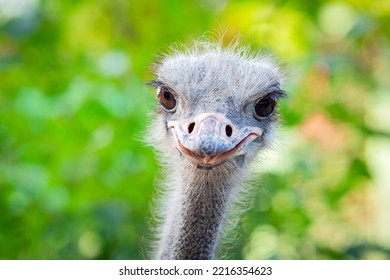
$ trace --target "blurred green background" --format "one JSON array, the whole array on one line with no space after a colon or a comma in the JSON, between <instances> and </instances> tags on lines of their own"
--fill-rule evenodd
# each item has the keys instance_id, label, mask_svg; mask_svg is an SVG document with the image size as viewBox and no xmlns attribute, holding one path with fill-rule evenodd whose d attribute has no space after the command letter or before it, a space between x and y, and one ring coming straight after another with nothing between
<instances>
[{"instance_id":1,"label":"blurred green background","mask_svg":"<svg viewBox=\"0 0 390 280\"><path fill-rule=\"evenodd\" d=\"M208 32L223 33L226 44L240 34L243 45L274 54L285 64L291 75L285 89L290 97L280 103L284 119L276 149L262 158L262 175L258 177L253 206L238 225L238 239L230 245L230 253L224 257L235 259L390 259L390 1L353 0L339 1L307 1L303 0L255 1L212 0L182 1L77 0L71 1L30 0L0 0L0 259L139 259L147 256L150 237L149 231L151 198L158 188L155 183L159 170L152 150L141 143L148 115L155 101L155 92L145 87L144 83L152 78L148 65L173 43L190 41Z\"/></svg>"}]
</instances>

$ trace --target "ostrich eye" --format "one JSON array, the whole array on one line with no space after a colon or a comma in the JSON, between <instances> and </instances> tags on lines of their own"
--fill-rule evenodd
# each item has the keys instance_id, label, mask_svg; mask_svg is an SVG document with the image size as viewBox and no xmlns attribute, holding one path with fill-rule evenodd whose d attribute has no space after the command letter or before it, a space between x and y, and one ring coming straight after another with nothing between
<instances>
[{"instance_id":1,"label":"ostrich eye","mask_svg":"<svg viewBox=\"0 0 390 280\"><path fill-rule=\"evenodd\" d=\"M264 97L256 102L254 108L254 117L257 119L262 119L268 117L273 111L275 107L276 103L276 101L269 97Z\"/></svg>"},{"instance_id":2,"label":"ostrich eye","mask_svg":"<svg viewBox=\"0 0 390 280\"><path fill-rule=\"evenodd\" d=\"M172 93L167 89L165 88L160 88L158 92L158 99L160 103L165 109L169 110L173 110L176 106L176 100Z\"/></svg>"}]
</instances>

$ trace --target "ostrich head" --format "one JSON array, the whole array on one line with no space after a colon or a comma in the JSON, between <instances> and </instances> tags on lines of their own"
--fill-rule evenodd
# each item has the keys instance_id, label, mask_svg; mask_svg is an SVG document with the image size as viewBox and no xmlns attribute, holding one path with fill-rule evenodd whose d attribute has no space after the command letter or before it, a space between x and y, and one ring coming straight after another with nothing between
<instances>
[{"instance_id":1,"label":"ostrich head","mask_svg":"<svg viewBox=\"0 0 390 280\"><path fill-rule=\"evenodd\" d=\"M281 89L281 73L278 67L270 57L250 54L246 49L241 49L236 46L224 48L218 44L206 43L198 43L183 52L175 51L173 55L166 56L154 67L156 79L150 84L157 88L158 109L153 119L148 138L163 157L163 164L168 165L168 197L165 204L163 216L164 221L156 258L184 258L201 259L214 257L214 253L226 215L226 211L243 176L247 166L261 149L270 145L277 118L276 106L278 99L285 95ZM203 245L196 241L207 239Z\"/></svg>"},{"instance_id":2,"label":"ostrich head","mask_svg":"<svg viewBox=\"0 0 390 280\"><path fill-rule=\"evenodd\" d=\"M204 43L199 43L185 52L165 57L155 68L156 78L151 84L157 88L157 98L159 102L158 114L153 131L157 132L154 136L155 141L162 152L177 156L178 162L185 160L190 162L199 169L212 169L229 161L235 162L237 167L243 167L245 162L250 161L262 147L268 146L271 142L277 116L275 109L278 99L285 95L280 88L281 80L280 70L270 57L248 55L245 49L238 49L234 47L224 49L219 45L215 45ZM172 146L178 153L171 150Z\"/></svg>"}]
</instances>

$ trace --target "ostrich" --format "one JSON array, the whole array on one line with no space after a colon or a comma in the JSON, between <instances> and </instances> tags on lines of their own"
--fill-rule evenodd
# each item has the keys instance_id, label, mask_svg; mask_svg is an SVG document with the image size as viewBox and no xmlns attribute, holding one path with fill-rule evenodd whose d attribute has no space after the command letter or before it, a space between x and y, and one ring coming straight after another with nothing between
<instances>
[{"instance_id":1,"label":"ostrich","mask_svg":"<svg viewBox=\"0 0 390 280\"><path fill-rule=\"evenodd\" d=\"M220 43L208 42L196 42L184 51L174 50L171 55L165 55L153 68L155 79L149 84L157 89L158 108L153 115L146 139L157 151L162 158L161 164L165 166L164 201L160 208L161 223L157 233L157 238L154 259L213 259L225 225L230 218L229 209L240 200L240 194L249 190L244 183L249 165L260 151L270 146L277 119L276 103L285 94L281 88L282 74L280 68L271 57L253 53L235 44L223 48Z\"/></svg>"}]
</instances>

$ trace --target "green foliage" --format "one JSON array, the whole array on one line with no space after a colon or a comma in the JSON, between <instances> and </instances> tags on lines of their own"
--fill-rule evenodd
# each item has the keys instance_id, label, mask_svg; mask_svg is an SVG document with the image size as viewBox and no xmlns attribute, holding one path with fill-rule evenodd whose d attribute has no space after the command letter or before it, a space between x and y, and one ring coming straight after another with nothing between
<instances>
[{"instance_id":1,"label":"green foliage","mask_svg":"<svg viewBox=\"0 0 390 280\"><path fill-rule=\"evenodd\" d=\"M148 1L104 0L94 1L2 0L0 7L0 259L140 259L146 256L150 238L150 207L158 169L153 151L142 143L148 112L153 110L154 96L143 84L152 78L148 67L159 52L167 51L172 43L189 41L208 32L224 33L223 41L227 44L240 33L242 43L275 54L286 66L290 76L286 87L289 98L280 104L283 121L275 151L262 158L262 172L257 181L253 206L239 225L239 236L230 258L266 259L390 259L390 194L390 91L390 7L386 1L351 0L339 1L227 1L202 0L194 1Z\"/></svg>"}]
</instances>

